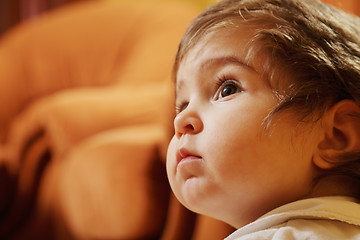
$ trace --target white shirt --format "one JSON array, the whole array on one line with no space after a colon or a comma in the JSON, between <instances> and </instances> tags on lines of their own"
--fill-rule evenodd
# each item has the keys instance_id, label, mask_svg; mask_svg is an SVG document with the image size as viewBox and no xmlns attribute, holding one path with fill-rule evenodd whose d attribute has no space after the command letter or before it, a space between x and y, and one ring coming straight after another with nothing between
<instances>
[{"instance_id":1,"label":"white shirt","mask_svg":"<svg viewBox=\"0 0 360 240\"><path fill-rule=\"evenodd\" d=\"M354 198L338 196L336 197L326 197L306 199L287 204L276 209L261 217L257 220L237 230L224 240L266 240L270 239L279 240L353 240L360 240L360 204Z\"/></svg>"}]
</instances>

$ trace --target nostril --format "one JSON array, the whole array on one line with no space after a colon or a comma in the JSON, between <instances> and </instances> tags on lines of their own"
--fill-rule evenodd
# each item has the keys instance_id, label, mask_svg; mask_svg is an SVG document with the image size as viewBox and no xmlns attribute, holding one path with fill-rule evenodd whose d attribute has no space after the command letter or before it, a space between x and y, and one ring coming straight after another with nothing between
<instances>
[{"instance_id":1,"label":"nostril","mask_svg":"<svg viewBox=\"0 0 360 240\"><path fill-rule=\"evenodd\" d=\"M195 130L194 126L191 124L187 124L182 130L178 131L176 131L176 136L179 140L180 139L182 135L187 133L192 134Z\"/></svg>"},{"instance_id":2,"label":"nostril","mask_svg":"<svg viewBox=\"0 0 360 240\"><path fill-rule=\"evenodd\" d=\"M187 109L176 116L174 120L174 125L177 139L178 137L179 139L182 135L187 134L195 134L202 131L203 125L203 124L199 116L194 112L189 111L189 109Z\"/></svg>"},{"instance_id":3,"label":"nostril","mask_svg":"<svg viewBox=\"0 0 360 240\"><path fill-rule=\"evenodd\" d=\"M192 124L188 124L186 127L187 129L193 131L194 130L194 126Z\"/></svg>"}]
</instances>

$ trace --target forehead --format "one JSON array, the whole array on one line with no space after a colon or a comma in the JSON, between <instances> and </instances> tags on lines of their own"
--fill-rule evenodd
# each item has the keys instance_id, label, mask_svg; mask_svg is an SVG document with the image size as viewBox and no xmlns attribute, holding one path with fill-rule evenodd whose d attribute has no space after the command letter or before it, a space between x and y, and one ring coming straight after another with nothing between
<instances>
[{"instance_id":1,"label":"forehead","mask_svg":"<svg viewBox=\"0 0 360 240\"><path fill-rule=\"evenodd\" d=\"M248 52L249 42L253 33L248 29L244 27L238 27L236 28L225 28L208 33L202 38L191 48L187 51L179 63L179 66L176 73L176 83L179 88L182 84L182 80L187 78L186 76L186 69L192 68L196 68L202 71L205 71L218 66L225 65L240 65L243 67L254 68L252 57L251 59L247 56Z\"/></svg>"}]
</instances>

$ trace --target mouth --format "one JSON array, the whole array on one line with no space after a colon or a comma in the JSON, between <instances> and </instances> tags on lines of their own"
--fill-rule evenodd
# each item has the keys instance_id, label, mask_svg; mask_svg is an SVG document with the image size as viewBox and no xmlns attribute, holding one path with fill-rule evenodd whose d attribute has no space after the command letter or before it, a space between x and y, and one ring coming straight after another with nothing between
<instances>
[{"instance_id":1,"label":"mouth","mask_svg":"<svg viewBox=\"0 0 360 240\"><path fill-rule=\"evenodd\" d=\"M191 161L197 161L202 160L202 157L193 153L188 150L184 148L180 148L177 153L177 157L176 155L177 161L177 165L179 165L179 164Z\"/></svg>"}]
</instances>

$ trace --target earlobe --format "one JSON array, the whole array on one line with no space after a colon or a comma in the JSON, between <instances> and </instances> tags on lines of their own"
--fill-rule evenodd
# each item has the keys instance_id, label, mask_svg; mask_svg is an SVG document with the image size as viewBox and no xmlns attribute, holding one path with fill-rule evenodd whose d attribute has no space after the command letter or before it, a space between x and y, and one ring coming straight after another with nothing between
<instances>
[{"instance_id":1,"label":"earlobe","mask_svg":"<svg viewBox=\"0 0 360 240\"><path fill-rule=\"evenodd\" d=\"M323 135L318 145L318 153L314 158L314 164L321 169L330 169L340 164L339 160L339 156L353 152L356 152L360 150L360 108L353 100L344 100L337 103L328 110L325 113L322 120L322 125Z\"/></svg>"}]
</instances>

